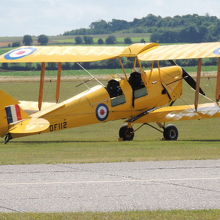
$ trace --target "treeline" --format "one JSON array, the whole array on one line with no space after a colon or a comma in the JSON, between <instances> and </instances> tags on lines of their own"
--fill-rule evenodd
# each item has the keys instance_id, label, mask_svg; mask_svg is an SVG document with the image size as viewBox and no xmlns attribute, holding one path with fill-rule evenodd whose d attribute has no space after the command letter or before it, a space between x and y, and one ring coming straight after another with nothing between
<instances>
[{"instance_id":1,"label":"treeline","mask_svg":"<svg viewBox=\"0 0 220 220\"><path fill-rule=\"evenodd\" d=\"M157 16L150 14L145 17L140 19L135 18L134 20L130 22L123 20L112 19L112 21L108 22L104 20L97 21L90 24L89 28L83 28L65 32L64 35L80 35L103 34L126 33L152 33L151 37L151 41L155 42L168 43L174 43L195 42L199 42L216 41L220 40L220 20L215 16L209 16L208 14L205 16L200 16L196 14L190 15L179 16L169 17L162 18L161 16Z\"/></svg>"},{"instance_id":2,"label":"treeline","mask_svg":"<svg viewBox=\"0 0 220 220\"><path fill-rule=\"evenodd\" d=\"M218 41L220 38L220 23L218 29L216 25L216 29L210 30L207 27L203 26L196 26L192 25L181 29L182 30L159 30L154 32L151 36L151 40L152 42L169 43L192 43L207 42Z\"/></svg>"},{"instance_id":3,"label":"treeline","mask_svg":"<svg viewBox=\"0 0 220 220\"><path fill-rule=\"evenodd\" d=\"M32 63L21 64L17 63L3 63L0 67L2 69L5 71L40 71L41 69L41 64L37 63L36 64ZM118 69L122 68L118 60L112 59L113 60L108 60L95 62L91 62L81 63L82 66L87 69ZM76 63L63 63L62 65L62 69L65 70L82 70L82 68ZM197 60L179 60L178 59L177 64L184 67L185 66L196 66L197 64ZM134 59L132 58L128 58L123 60L124 66L126 68L128 68L132 69L134 64ZM210 65L217 65L217 61L213 58L214 59L209 59L203 60L203 64L207 66ZM47 70L57 70L58 68L57 63L47 63ZM170 65L169 62L163 61L161 61L160 64L161 67ZM151 64L146 62L147 63L143 62L144 69L149 68L151 68Z\"/></svg>"},{"instance_id":4,"label":"treeline","mask_svg":"<svg viewBox=\"0 0 220 220\"><path fill-rule=\"evenodd\" d=\"M30 46L33 45L33 41L34 43L32 36L30 35L24 35L22 41L23 42L13 42L8 44L8 47L18 47L22 45L26 46ZM49 41L49 37L43 34L42 34L38 36L37 39L37 43L40 45L47 45Z\"/></svg>"},{"instance_id":5,"label":"treeline","mask_svg":"<svg viewBox=\"0 0 220 220\"><path fill-rule=\"evenodd\" d=\"M77 36L74 38L75 44L94 44L95 42L94 43L94 38L91 36L90 36L84 35L86 36ZM100 45L105 44L114 44L118 43L117 40L117 39L114 35L110 35L105 38L99 38L96 43ZM129 37L125 37L123 41L124 44L132 44L133 42L131 38ZM141 39L140 42L145 42L145 40L143 39Z\"/></svg>"},{"instance_id":6,"label":"treeline","mask_svg":"<svg viewBox=\"0 0 220 220\"><path fill-rule=\"evenodd\" d=\"M24 64L14 63L15 64L7 63L2 63L1 68L7 71L40 71L41 69L41 64L39 63L33 64L35 63L28 63ZM107 60L95 62L91 62L81 63L82 66L87 69L116 69L121 68L119 61L117 60L111 59L113 60ZM63 63L62 65L62 69L65 70L82 70L82 68L76 63ZM58 68L58 64L56 63L47 63L46 69L49 70L57 70ZM128 59L124 61L126 68L132 68L133 66L133 59Z\"/></svg>"}]
</instances>

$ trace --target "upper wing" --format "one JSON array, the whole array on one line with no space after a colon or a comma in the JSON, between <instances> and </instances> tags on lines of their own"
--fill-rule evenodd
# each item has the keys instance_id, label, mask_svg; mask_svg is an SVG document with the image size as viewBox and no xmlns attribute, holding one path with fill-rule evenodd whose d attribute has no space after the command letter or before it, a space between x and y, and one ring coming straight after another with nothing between
<instances>
[{"instance_id":1,"label":"upper wing","mask_svg":"<svg viewBox=\"0 0 220 220\"><path fill-rule=\"evenodd\" d=\"M139 60L144 61L149 61L166 60L187 59L209 58L220 57L220 42L214 42L210 43L201 43L172 45L158 46L156 46L150 49L144 51L138 55Z\"/></svg>"},{"instance_id":2,"label":"upper wing","mask_svg":"<svg viewBox=\"0 0 220 220\"><path fill-rule=\"evenodd\" d=\"M36 47L38 46L21 47L17 49L11 51L0 56L0 63L13 63L32 62L30 63L39 62L91 62L103 60L112 59L120 57L138 57L139 60L144 61L170 60L183 59L188 59L209 58L220 57L220 42L213 42L211 43L203 43L185 44L169 45L161 46L157 43L137 44L133 44L127 47L123 46L42 46Z\"/></svg>"},{"instance_id":3,"label":"upper wing","mask_svg":"<svg viewBox=\"0 0 220 220\"><path fill-rule=\"evenodd\" d=\"M37 46L21 47L17 49L8 52L0 56L0 63L25 63L32 62L30 63L39 62L91 62L103 60L111 59L119 57L135 57L141 52L159 44L151 43L147 44L133 44L127 47L123 46Z\"/></svg>"},{"instance_id":4,"label":"upper wing","mask_svg":"<svg viewBox=\"0 0 220 220\"><path fill-rule=\"evenodd\" d=\"M215 103L207 103L203 104L200 104L196 112L195 109L194 105L171 106L164 107L150 112L144 116L134 121L134 123L141 123L162 122L167 122L183 120L191 120L196 119L211 118L220 117L220 107Z\"/></svg>"}]
</instances>

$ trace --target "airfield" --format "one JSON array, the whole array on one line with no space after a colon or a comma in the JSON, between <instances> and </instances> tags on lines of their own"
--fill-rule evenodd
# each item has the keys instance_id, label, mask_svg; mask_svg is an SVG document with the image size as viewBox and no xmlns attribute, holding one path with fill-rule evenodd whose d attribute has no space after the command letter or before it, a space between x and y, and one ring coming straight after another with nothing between
<instances>
[{"instance_id":1,"label":"airfield","mask_svg":"<svg viewBox=\"0 0 220 220\"><path fill-rule=\"evenodd\" d=\"M13 140L7 145L1 144L0 151L0 175L1 195L0 212L4 213L43 212L74 212L97 211L101 212L110 211L157 210L196 210L219 209L220 193L219 189L220 181L219 171L220 167L219 134L219 122L218 119L178 122L176 124L180 132L179 140L174 142L162 141L162 135L151 128L145 127L137 132L133 142L118 142L118 130L124 120L61 131L48 134L27 137ZM5 90L20 100L37 100L39 88L38 79L17 77L12 80L3 76L1 83L1 89ZM61 98L64 100L84 90L85 86L75 87L81 81L67 78L62 83ZM45 101L55 101L55 80L48 78L45 87ZM211 78L202 78L202 87L214 98L213 89L216 81ZM192 103L192 90L185 86L184 91L184 97L176 104L187 104ZM208 101L200 97L201 102ZM107 79L100 78L105 83Z\"/></svg>"}]
</instances>

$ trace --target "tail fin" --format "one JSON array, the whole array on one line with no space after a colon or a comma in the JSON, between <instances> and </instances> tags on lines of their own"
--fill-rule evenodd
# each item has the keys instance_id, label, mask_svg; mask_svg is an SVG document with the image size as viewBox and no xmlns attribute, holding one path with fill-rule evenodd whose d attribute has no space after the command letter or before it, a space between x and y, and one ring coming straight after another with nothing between
<instances>
[{"instance_id":1,"label":"tail fin","mask_svg":"<svg viewBox=\"0 0 220 220\"><path fill-rule=\"evenodd\" d=\"M12 124L14 124L28 117L28 114L20 108L21 107L17 104L20 102L13 97L5 92L1 90L0 91L0 101L1 99L0 106L0 135L2 138L6 134L8 133L9 127Z\"/></svg>"}]
</instances>

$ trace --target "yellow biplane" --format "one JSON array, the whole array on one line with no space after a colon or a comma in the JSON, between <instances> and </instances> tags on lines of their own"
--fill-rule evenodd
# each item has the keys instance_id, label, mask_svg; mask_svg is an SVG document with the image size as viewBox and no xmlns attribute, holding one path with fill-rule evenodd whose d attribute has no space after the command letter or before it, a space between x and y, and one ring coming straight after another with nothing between
<instances>
[{"instance_id":1,"label":"yellow biplane","mask_svg":"<svg viewBox=\"0 0 220 220\"><path fill-rule=\"evenodd\" d=\"M14 138L56 131L64 129L121 119L125 120L126 124L121 127L119 131L119 136L120 140L133 140L134 132L133 125L138 123L142 125L148 125L162 132L165 140L177 140L178 136L178 129L173 125L165 125L166 122L172 122L182 120L187 120L220 117L220 108L218 104L220 97L220 42L214 42L212 43L184 44L180 45L168 45L162 46L156 43L137 44L133 44L129 46L94 46L89 47L77 46L31 46L18 48L0 56L0 63L41 63L42 68L40 78L39 98L37 104L37 109L35 102L19 101L3 91L0 91L0 136L5 138L5 143ZM124 72L124 77L116 77L110 80L104 86L102 83L64 101L59 103L62 63L71 62L94 62L109 59L118 59ZM202 58L214 58L218 58L218 68L216 88L216 102L203 104L199 104L199 94L206 95L200 87L200 82L202 62ZM58 63L58 67L56 97L56 103L50 104L43 102L45 75L46 69L46 63L54 62ZM174 102L182 96L182 85L184 79L195 91L195 98L194 105L185 105L173 106ZM196 81L182 68L173 61L179 59L198 59L198 64L197 77ZM123 63L123 57L134 59L134 71L127 75ZM151 66L149 71L144 70L142 65L145 61L150 62ZM160 61L169 61L170 66L160 67ZM150 124L154 122L160 127L158 128Z\"/></svg>"}]
</instances>

